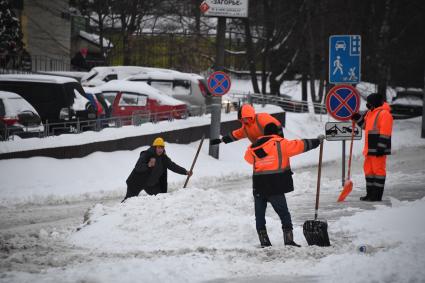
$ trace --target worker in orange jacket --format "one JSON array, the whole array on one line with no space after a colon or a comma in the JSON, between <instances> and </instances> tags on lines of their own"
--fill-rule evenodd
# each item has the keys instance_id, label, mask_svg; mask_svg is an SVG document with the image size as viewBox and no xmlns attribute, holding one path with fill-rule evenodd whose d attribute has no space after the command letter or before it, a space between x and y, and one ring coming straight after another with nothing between
<instances>
[{"instance_id":1,"label":"worker in orange jacket","mask_svg":"<svg viewBox=\"0 0 425 283\"><path fill-rule=\"evenodd\" d=\"M391 114L389 105L385 102L380 94L374 93L368 96L366 105L369 110L363 115L356 113L352 114L352 119L357 122L357 124L365 130L365 142L363 152L364 157L365 155L364 170L366 182L366 196L359 197L361 201L381 201L382 199L386 177L386 155L391 155L391 136L392 132L393 118Z\"/></svg>"},{"instance_id":2,"label":"worker in orange jacket","mask_svg":"<svg viewBox=\"0 0 425 283\"><path fill-rule=\"evenodd\" d=\"M282 226L284 241L285 245L300 246L294 242L292 220L287 205L285 194L294 190L291 167L289 158L317 147L323 140L325 136L321 135L316 139L288 140L278 135L280 129L273 123L268 123L264 130L264 136L262 136L246 150L245 156L245 160L249 163L253 165L253 190L255 211L256 227L260 243L262 247L271 246L267 233L265 215L267 202L270 202L273 208L280 218Z\"/></svg>"},{"instance_id":3,"label":"worker in orange jacket","mask_svg":"<svg viewBox=\"0 0 425 283\"><path fill-rule=\"evenodd\" d=\"M279 135L283 136L283 133L281 123L274 117L267 113L260 113L256 114L254 108L249 104L245 104L238 110L238 120L243 124L240 128L235 130L219 139L214 139L210 140L210 145L215 145L221 143L221 142L228 143L242 139L247 138L253 143L261 136L264 134L264 127L269 123L274 123L279 129Z\"/></svg>"}]
</instances>

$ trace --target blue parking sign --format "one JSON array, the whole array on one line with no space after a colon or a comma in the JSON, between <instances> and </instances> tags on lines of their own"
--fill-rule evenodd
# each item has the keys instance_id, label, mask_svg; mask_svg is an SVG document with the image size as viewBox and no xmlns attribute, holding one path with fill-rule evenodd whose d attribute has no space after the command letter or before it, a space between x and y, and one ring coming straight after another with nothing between
<instances>
[{"instance_id":1,"label":"blue parking sign","mask_svg":"<svg viewBox=\"0 0 425 283\"><path fill-rule=\"evenodd\" d=\"M361 35L333 35L329 37L329 82L335 84L345 83L346 84L354 84L360 82L361 70Z\"/></svg>"}]
</instances>

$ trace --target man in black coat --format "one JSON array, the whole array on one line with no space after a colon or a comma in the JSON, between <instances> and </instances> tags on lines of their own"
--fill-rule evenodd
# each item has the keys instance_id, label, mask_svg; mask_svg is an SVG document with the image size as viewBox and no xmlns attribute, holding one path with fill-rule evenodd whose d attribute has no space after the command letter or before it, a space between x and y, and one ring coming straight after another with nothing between
<instances>
[{"instance_id":1,"label":"man in black coat","mask_svg":"<svg viewBox=\"0 0 425 283\"><path fill-rule=\"evenodd\" d=\"M142 151L136 164L130 175L126 181L127 185L127 193L122 202L131 197L137 196L143 188L149 195L155 195L159 193L167 193L167 169L182 175L192 175L192 172L185 169L174 163L165 153L165 144L162 138L158 137L154 141L151 147L147 151Z\"/></svg>"}]
</instances>

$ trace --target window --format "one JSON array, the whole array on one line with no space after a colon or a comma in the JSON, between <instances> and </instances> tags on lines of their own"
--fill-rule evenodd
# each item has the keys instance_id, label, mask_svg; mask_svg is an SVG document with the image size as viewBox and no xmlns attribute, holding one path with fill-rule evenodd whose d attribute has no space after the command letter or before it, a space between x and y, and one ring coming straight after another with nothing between
<instances>
[{"instance_id":1,"label":"window","mask_svg":"<svg viewBox=\"0 0 425 283\"><path fill-rule=\"evenodd\" d=\"M106 100L112 105L114 102L115 98L117 94L117 92L112 91L108 91L106 92L102 92Z\"/></svg>"},{"instance_id":2,"label":"window","mask_svg":"<svg viewBox=\"0 0 425 283\"><path fill-rule=\"evenodd\" d=\"M103 80L103 81L108 82L112 80L116 80L118 79L118 75L116 74L108 74Z\"/></svg>"},{"instance_id":3,"label":"window","mask_svg":"<svg viewBox=\"0 0 425 283\"><path fill-rule=\"evenodd\" d=\"M2 99L0 99L0 117L6 116L5 115L5 109L4 104Z\"/></svg>"},{"instance_id":4,"label":"window","mask_svg":"<svg viewBox=\"0 0 425 283\"><path fill-rule=\"evenodd\" d=\"M119 102L119 106L146 106L147 104L147 98L146 96L133 94L127 93L123 93L121 97Z\"/></svg>"}]
</instances>

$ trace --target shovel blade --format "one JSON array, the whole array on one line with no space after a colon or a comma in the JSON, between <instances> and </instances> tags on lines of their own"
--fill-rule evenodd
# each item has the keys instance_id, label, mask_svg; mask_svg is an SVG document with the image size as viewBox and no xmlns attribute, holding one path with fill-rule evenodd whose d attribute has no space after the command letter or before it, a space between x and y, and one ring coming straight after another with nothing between
<instances>
[{"instance_id":1,"label":"shovel blade","mask_svg":"<svg viewBox=\"0 0 425 283\"><path fill-rule=\"evenodd\" d=\"M346 180L344 184L343 190L341 192L339 196L337 201L340 202L344 201L347 196L351 193L353 186L353 184L351 180Z\"/></svg>"},{"instance_id":2,"label":"shovel blade","mask_svg":"<svg viewBox=\"0 0 425 283\"><path fill-rule=\"evenodd\" d=\"M328 227L327 222L323 221L313 220L306 220L303 226L303 233L305 237L308 244L309 245L315 245L323 247L330 246L330 243L328 234L327 229Z\"/></svg>"}]
</instances>

